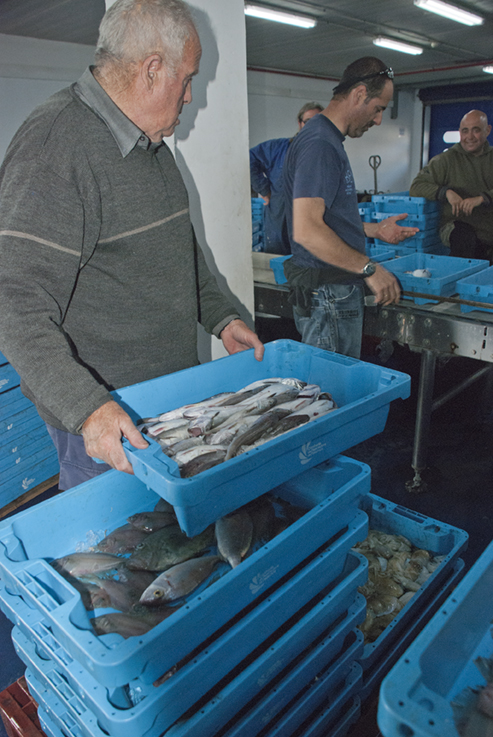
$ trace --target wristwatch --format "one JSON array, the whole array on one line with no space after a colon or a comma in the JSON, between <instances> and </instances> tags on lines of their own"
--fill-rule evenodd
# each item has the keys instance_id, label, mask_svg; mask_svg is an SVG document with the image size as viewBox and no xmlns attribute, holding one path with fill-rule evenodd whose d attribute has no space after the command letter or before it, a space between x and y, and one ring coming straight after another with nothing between
<instances>
[{"instance_id":1,"label":"wristwatch","mask_svg":"<svg viewBox=\"0 0 493 737\"><path fill-rule=\"evenodd\" d=\"M372 276L375 273L377 264L373 261L370 259L363 268L361 272L360 271L361 274L364 278Z\"/></svg>"}]
</instances>

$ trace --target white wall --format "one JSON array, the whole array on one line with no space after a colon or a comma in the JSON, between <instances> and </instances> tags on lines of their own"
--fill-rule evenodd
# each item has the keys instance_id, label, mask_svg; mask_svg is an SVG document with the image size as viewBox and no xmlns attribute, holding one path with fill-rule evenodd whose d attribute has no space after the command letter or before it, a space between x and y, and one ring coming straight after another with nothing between
<instances>
[{"instance_id":1,"label":"white wall","mask_svg":"<svg viewBox=\"0 0 493 737\"><path fill-rule=\"evenodd\" d=\"M396 118L392 120L390 109L385 112L381 126L375 126L359 139L346 139L345 146L354 174L357 190L361 192L374 190L374 174L369 164L369 156L377 155L381 156L381 164L377 171L377 183L379 191L387 192L407 190L412 180L420 169L419 156L421 141L421 103L414 92L405 90L398 93ZM313 100L325 106L329 101L336 82L262 72L248 71L248 98L250 129L250 147L270 138L289 137L295 134L297 129L296 115L298 111L305 102Z\"/></svg>"},{"instance_id":2,"label":"white wall","mask_svg":"<svg viewBox=\"0 0 493 737\"><path fill-rule=\"evenodd\" d=\"M248 126L244 0L192 0L190 4L194 13L203 48L199 75L193 80L193 102L184 108L175 136L177 161L189 192L192 221L210 268L217 276L220 286L239 310L242 317L251 327L254 306L251 249L251 220L248 145ZM199 345L201 359L205 361L210 350L213 358L225 354L222 343L214 338L212 344L201 335Z\"/></svg>"},{"instance_id":3,"label":"white wall","mask_svg":"<svg viewBox=\"0 0 493 737\"><path fill-rule=\"evenodd\" d=\"M0 161L2 160L9 143L17 129L31 111L53 93L75 81L93 59L94 51L93 47L76 44L55 42L0 34Z\"/></svg>"}]
</instances>

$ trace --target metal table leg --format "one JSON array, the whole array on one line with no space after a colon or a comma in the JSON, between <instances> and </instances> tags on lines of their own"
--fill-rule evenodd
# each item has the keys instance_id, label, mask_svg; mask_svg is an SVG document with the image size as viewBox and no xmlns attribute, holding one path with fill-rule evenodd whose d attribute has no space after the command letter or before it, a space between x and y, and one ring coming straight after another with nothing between
<instances>
[{"instance_id":1,"label":"metal table leg","mask_svg":"<svg viewBox=\"0 0 493 737\"><path fill-rule=\"evenodd\" d=\"M413 480L406 483L407 490L416 493L426 491L426 485L420 476L426 466L427 450L431 420L435 373L437 353L430 350L422 350L418 396L412 466L415 472Z\"/></svg>"}]
</instances>

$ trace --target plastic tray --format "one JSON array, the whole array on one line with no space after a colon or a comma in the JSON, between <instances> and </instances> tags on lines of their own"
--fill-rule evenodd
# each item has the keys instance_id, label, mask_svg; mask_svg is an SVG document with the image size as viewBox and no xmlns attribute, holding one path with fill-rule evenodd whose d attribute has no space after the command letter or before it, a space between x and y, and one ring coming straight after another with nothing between
<instances>
[{"instance_id":1,"label":"plastic tray","mask_svg":"<svg viewBox=\"0 0 493 737\"><path fill-rule=\"evenodd\" d=\"M59 465L57 455L53 448L53 452L51 452L42 459L32 460L32 464L28 464L20 469L16 469L17 473L9 473L9 477L0 483L0 507L4 506L36 486L50 478L57 475L59 471Z\"/></svg>"},{"instance_id":2,"label":"plastic tray","mask_svg":"<svg viewBox=\"0 0 493 737\"><path fill-rule=\"evenodd\" d=\"M276 494L309 510L305 515L190 602L144 636L123 641L118 635L97 637L92 634L88 615L77 592L47 561L66 555L86 541L86 532L96 533L98 539L124 523L130 514L153 507L158 497L134 477L112 471L0 522L0 575L9 592L17 596L19 609L26 606L48 626L64 648L105 686L119 686L140 675L149 684L188 654L244 608L252 603L334 536L339 535L334 545L341 550L357 529L358 537L367 523L367 514L357 511L357 505L370 486L370 468L364 464L341 456L317 468L308 470L306 483L301 476L276 490ZM161 653L156 650L161 642L166 642L166 651Z\"/></svg>"},{"instance_id":3,"label":"plastic tray","mask_svg":"<svg viewBox=\"0 0 493 737\"><path fill-rule=\"evenodd\" d=\"M427 601L422 607L412 611L412 618L407 616L407 625L404 632L401 632L398 639L389 650L384 647L377 650L379 657L369 666L363 657L359 661L363 668L363 685L359 695L362 701L375 694L385 676L403 653L447 598L463 577L465 569L464 561L459 558L448 571L447 576L438 591L434 591L431 600Z\"/></svg>"},{"instance_id":4,"label":"plastic tray","mask_svg":"<svg viewBox=\"0 0 493 737\"><path fill-rule=\"evenodd\" d=\"M404 240L400 244L401 246L418 251L426 251L430 248L434 247L437 243L441 243L438 229L421 231L415 235ZM387 245L385 241L375 238L375 244L384 246Z\"/></svg>"},{"instance_id":5,"label":"plastic tray","mask_svg":"<svg viewBox=\"0 0 493 737\"><path fill-rule=\"evenodd\" d=\"M489 312L493 312L493 265L473 275L458 280L456 286L457 291L459 298L471 301L482 302L492 304L491 308L485 307L476 307L461 304L460 307L461 312L469 312L475 310Z\"/></svg>"},{"instance_id":6,"label":"plastic tray","mask_svg":"<svg viewBox=\"0 0 493 737\"><path fill-rule=\"evenodd\" d=\"M63 705L63 709L88 737L107 731L113 736L135 734L141 737L157 736L167 729L166 734L192 737L196 735L212 735L281 673L287 672L294 660L301 678L309 679L315 663L323 664L343 641L343 637L331 638L336 620L345 619L345 630L341 629L341 635L363 618L365 605L356 591L358 581L365 577L367 569L365 561L350 554L341 578L322 599L318 598L312 606L302 608L295 622L291 622L265 641L262 648L244 665L229 674L229 682L211 691L213 697L190 716L175 722L187 701L189 708L193 707L200 689L204 674L194 661L179 671L131 709L118 708L118 694L113 694L114 707L106 706L102 711L97 686L90 682L81 699L67 683L65 675L57 671L50 661L43 660L43 653L36 655L34 645L15 627L12 638L18 654L27 664L38 685ZM215 672L218 680L223 674L216 669L221 662L209 647L202 664ZM230 649L238 648L241 643L236 639L230 642ZM307 649L306 662L300 657Z\"/></svg>"},{"instance_id":7,"label":"plastic tray","mask_svg":"<svg viewBox=\"0 0 493 737\"><path fill-rule=\"evenodd\" d=\"M22 393L20 387L14 387L14 388L4 392L2 395L0 405L0 420L7 418L30 407L33 408L34 406Z\"/></svg>"},{"instance_id":8,"label":"plastic tray","mask_svg":"<svg viewBox=\"0 0 493 737\"><path fill-rule=\"evenodd\" d=\"M432 229L438 231L440 215L438 211L430 213L412 213L405 218L398 221L398 225L405 227L416 227L420 229L420 231L428 231ZM389 213L377 211L373 213L373 221L377 222L389 218Z\"/></svg>"},{"instance_id":9,"label":"plastic tray","mask_svg":"<svg viewBox=\"0 0 493 737\"><path fill-rule=\"evenodd\" d=\"M284 263L287 259L291 258L291 255L284 256L280 256L270 259L270 266L274 273L275 280L277 284L283 284L287 282L287 280L284 271Z\"/></svg>"},{"instance_id":10,"label":"plastic tray","mask_svg":"<svg viewBox=\"0 0 493 737\"><path fill-rule=\"evenodd\" d=\"M304 697L296 703L282 719L271 729L266 733L264 737L288 737L294 733L303 737L321 737L332 736L331 726L338 724L339 719L343 719L346 706L359 693L362 683L362 673L361 666L354 662L348 676L344 682L330 686L330 670L322 673Z\"/></svg>"},{"instance_id":11,"label":"plastic tray","mask_svg":"<svg viewBox=\"0 0 493 737\"><path fill-rule=\"evenodd\" d=\"M404 291L421 293L442 296L449 296L455 293L457 281L464 277L487 268L489 264L487 260L457 258L449 256L440 256L424 253L415 253L385 263L385 268L392 272L399 280ZM407 272L411 272L417 269L428 269L432 277L419 277ZM412 300L417 304L437 303L431 298L405 297Z\"/></svg>"},{"instance_id":12,"label":"plastic tray","mask_svg":"<svg viewBox=\"0 0 493 737\"><path fill-rule=\"evenodd\" d=\"M405 536L416 548L425 549L433 555L445 556L444 560L412 598L411 604L403 608L375 642L366 644L361 662L365 672L378 660L382 653L388 653L412 624L413 619L438 591L445 582L455 562L463 551L467 550L468 534L464 531L398 505L370 493L362 502L361 506L369 516L369 528L386 533Z\"/></svg>"},{"instance_id":13,"label":"plastic tray","mask_svg":"<svg viewBox=\"0 0 493 737\"><path fill-rule=\"evenodd\" d=\"M390 259L394 258L396 253L394 248L390 246L370 244L365 247L366 255L374 261L377 262L383 262Z\"/></svg>"},{"instance_id":14,"label":"plastic tray","mask_svg":"<svg viewBox=\"0 0 493 737\"><path fill-rule=\"evenodd\" d=\"M438 201L431 201L421 197L410 197L408 192L406 193L400 193L381 195L372 195L372 201L375 205L375 210L386 213L392 213L425 214L439 212L440 204Z\"/></svg>"},{"instance_id":15,"label":"plastic tray","mask_svg":"<svg viewBox=\"0 0 493 737\"><path fill-rule=\"evenodd\" d=\"M0 393L4 392L20 385L20 378L18 374L9 363L0 366Z\"/></svg>"},{"instance_id":16,"label":"plastic tray","mask_svg":"<svg viewBox=\"0 0 493 737\"><path fill-rule=\"evenodd\" d=\"M415 735L419 737L457 737L451 703L465 688L480 686L486 684L473 662L479 655L490 659L493 655L493 639L491 635L493 612L493 601L491 595L493 587L493 543L491 543L465 576L451 595L386 677L381 685L378 713L378 723L384 737L393 737L397 735Z\"/></svg>"},{"instance_id":17,"label":"plastic tray","mask_svg":"<svg viewBox=\"0 0 493 737\"><path fill-rule=\"evenodd\" d=\"M309 679L313 662L328 662L336 649L341 647L345 634L364 618L365 604L356 591L359 582L365 579L367 572L366 562L351 553L338 584L306 613L289 626L289 636L276 633L270 638L280 615L271 627L249 614L217 641L205 648L159 687L147 686L139 680L130 682L127 689L109 691L102 686L79 665L58 650L56 663L51 657L55 653L48 636L41 644L39 638L32 639L19 628L14 628L12 637L18 655L30 668L43 687L53 691L57 699L65 701L68 711L74 716L85 714L83 721L89 725L95 721L114 737L127 737L128 733L146 737L157 737L224 678L232 679L217 698L219 706L211 707L213 714L206 718L217 723L221 714L223 724L248 702L247 693L254 697L262 687L316 639L327 631L327 642L323 641L299 671L301 689L303 678ZM241 661L264 644L264 653L235 678L231 674ZM132 707L127 697L128 689L139 695L140 701ZM333 623L344 614L345 625L335 633ZM266 611L261 615L268 619L270 613ZM313 583L308 580L307 585L313 589ZM324 586L323 574L319 586Z\"/></svg>"},{"instance_id":18,"label":"plastic tray","mask_svg":"<svg viewBox=\"0 0 493 737\"><path fill-rule=\"evenodd\" d=\"M152 440L145 450L137 450L124 440L124 447L137 477L174 506L181 527L189 535L197 534L214 521L283 482L384 430L391 400L406 397L410 394L410 377L405 374L290 340L280 340L266 344L263 362L256 361L252 349L189 369L118 390L113 394L135 420L191 402L199 401L226 389L236 391L253 381L266 378L289 376L320 385L323 390L331 393L340 408L191 478L180 479L178 465L163 452L158 443Z\"/></svg>"},{"instance_id":19,"label":"plastic tray","mask_svg":"<svg viewBox=\"0 0 493 737\"><path fill-rule=\"evenodd\" d=\"M363 203L359 203L358 208L359 214L363 222L371 222L375 207L374 208L374 203L370 202Z\"/></svg>"}]
</instances>

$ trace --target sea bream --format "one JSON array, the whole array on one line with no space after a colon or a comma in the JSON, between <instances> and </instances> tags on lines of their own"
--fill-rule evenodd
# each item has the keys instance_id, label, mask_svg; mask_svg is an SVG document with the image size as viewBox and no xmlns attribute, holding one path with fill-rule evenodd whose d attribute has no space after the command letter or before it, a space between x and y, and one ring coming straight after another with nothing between
<instances>
[{"instance_id":1,"label":"sea bream","mask_svg":"<svg viewBox=\"0 0 493 737\"><path fill-rule=\"evenodd\" d=\"M184 561L170 568L158 576L143 592L139 602L145 606L152 607L181 598L191 593L210 575L217 564L222 560L220 556L214 555L209 555Z\"/></svg>"},{"instance_id":2,"label":"sea bream","mask_svg":"<svg viewBox=\"0 0 493 737\"><path fill-rule=\"evenodd\" d=\"M172 525L147 535L145 540L141 543L125 562L128 568L133 570L138 569L154 571L162 571L183 561L201 554L206 548L214 543L214 527L209 527L200 534L190 538L182 531L178 525Z\"/></svg>"},{"instance_id":3,"label":"sea bream","mask_svg":"<svg viewBox=\"0 0 493 737\"><path fill-rule=\"evenodd\" d=\"M218 550L221 556L234 568L239 565L249 549L252 541L253 529L253 523L250 514L245 509L240 509L217 520L215 524L215 531Z\"/></svg>"}]
</instances>

